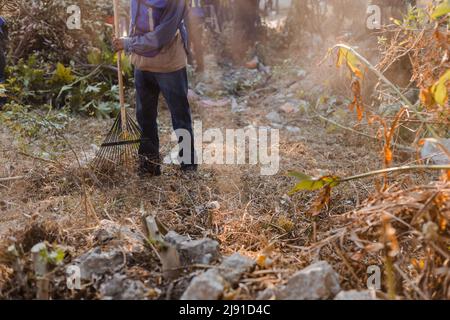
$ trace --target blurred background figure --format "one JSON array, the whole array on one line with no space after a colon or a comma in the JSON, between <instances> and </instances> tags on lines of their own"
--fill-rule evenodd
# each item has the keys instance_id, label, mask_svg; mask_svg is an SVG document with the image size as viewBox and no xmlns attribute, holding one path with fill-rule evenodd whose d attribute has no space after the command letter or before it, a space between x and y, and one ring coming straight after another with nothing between
<instances>
[{"instance_id":1,"label":"blurred background figure","mask_svg":"<svg viewBox=\"0 0 450 320\"><path fill-rule=\"evenodd\" d=\"M233 41L232 46L233 54L232 52L234 63L242 64L246 58L247 51L251 48L253 48L258 39L261 34L261 29L262 23L260 15L260 0L236 0L232 3L233 11L234 28L232 37Z\"/></svg>"},{"instance_id":2,"label":"blurred background figure","mask_svg":"<svg viewBox=\"0 0 450 320\"><path fill-rule=\"evenodd\" d=\"M214 10L214 11L215 12L210 15L215 15L220 31L223 31L225 23L231 21L232 19L232 0L206 0L211 6Z\"/></svg>"},{"instance_id":3,"label":"blurred background figure","mask_svg":"<svg viewBox=\"0 0 450 320\"><path fill-rule=\"evenodd\" d=\"M0 84L4 83L6 80L5 70L6 66L6 50L8 35L7 24L5 18L4 18L0 16ZM0 97L0 109L6 102L6 97Z\"/></svg>"},{"instance_id":4,"label":"blurred background figure","mask_svg":"<svg viewBox=\"0 0 450 320\"><path fill-rule=\"evenodd\" d=\"M203 5L203 7L205 15L205 27L209 30L214 34L220 34L222 31L222 25L219 19L220 3L222 2L218 0L204 0Z\"/></svg>"},{"instance_id":5,"label":"blurred background figure","mask_svg":"<svg viewBox=\"0 0 450 320\"><path fill-rule=\"evenodd\" d=\"M189 44L190 52L188 60L190 65L194 65L194 60L196 68L195 67L196 72L201 73L204 71L204 55L203 38L205 19L204 0L191 0L191 8L188 16L187 23L188 30L189 34Z\"/></svg>"}]
</instances>

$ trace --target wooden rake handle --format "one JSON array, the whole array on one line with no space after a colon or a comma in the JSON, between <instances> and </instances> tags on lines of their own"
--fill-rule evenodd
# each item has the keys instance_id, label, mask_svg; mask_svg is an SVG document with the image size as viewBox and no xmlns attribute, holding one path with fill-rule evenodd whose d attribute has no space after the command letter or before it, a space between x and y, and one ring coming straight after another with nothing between
<instances>
[{"instance_id":1,"label":"wooden rake handle","mask_svg":"<svg viewBox=\"0 0 450 320\"><path fill-rule=\"evenodd\" d=\"M126 128L127 116L125 107L125 103L124 84L122 72L122 51L118 51L117 56L118 80L119 86L120 108L122 128ZM114 14L114 26L115 38L121 38L120 31L120 25L119 4L119 0L113 0Z\"/></svg>"}]
</instances>

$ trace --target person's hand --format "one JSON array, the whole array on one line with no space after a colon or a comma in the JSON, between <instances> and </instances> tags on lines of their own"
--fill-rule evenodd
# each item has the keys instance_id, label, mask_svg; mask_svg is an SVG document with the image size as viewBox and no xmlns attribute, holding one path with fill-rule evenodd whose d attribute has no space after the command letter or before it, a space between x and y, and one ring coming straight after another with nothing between
<instances>
[{"instance_id":1,"label":"person's hand","mask_svg":"<svg viewBox=\"0 0 450 320\"><path fill-rule=\"evenodd\" d=\"M116 52L124 50L124 39L122 38L113 38L112 44L113 46L114 51L116 51Z\"/></svg>"}]
</instances>

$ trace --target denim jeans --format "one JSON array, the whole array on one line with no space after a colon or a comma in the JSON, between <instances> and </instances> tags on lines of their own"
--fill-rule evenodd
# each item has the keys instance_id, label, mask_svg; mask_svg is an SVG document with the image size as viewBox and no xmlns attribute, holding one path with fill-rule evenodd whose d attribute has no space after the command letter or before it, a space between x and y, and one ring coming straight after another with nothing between
<instances>
[{"instance_id":1,"label":"denim jeans","mask_svg":"<svg viewBox=\"0 0 450 320\"><path fill-rule=\"evenodd\" d=\"M182 165L191 165L196 164L192 123L191 111L188 99L188 82L186 68L177 71L168 73L158 73L139 70L135 68L136 105L137 119L140 127L143 133L142 140L139 151L139 155L154 159L159 157L160 147L157 119L158 113L158 103L160 92L165 99L170 110L173 128L176 131L182 129L188 134L190 141L183 141L184 135L178 135L180 147L180 156ZM191 150L186 150L189 146Z\"/></svg>"}]
</instances>

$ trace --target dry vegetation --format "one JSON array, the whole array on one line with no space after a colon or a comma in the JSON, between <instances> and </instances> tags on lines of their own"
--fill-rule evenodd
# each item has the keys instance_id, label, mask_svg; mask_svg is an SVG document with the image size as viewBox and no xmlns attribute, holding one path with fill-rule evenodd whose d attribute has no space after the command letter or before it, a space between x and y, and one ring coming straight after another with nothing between
<instances>
[{"instance_id":1,"label":"dry vegetation","mask_svg":"<svg viewBox=\"0 0 450 320\"><path fill-rule=\"evenodd\" d=\"M385 72L394 61L406 56L411 62L412 87L421 92L421 100L426 108L404 111L405 104L392 88L380 82L370 103L362 102L361 115L347 108L354 95L365 94L353 88L355 81L365 82L370 71L360 64L356 67L367 72L364 78L338 71L333 61L317 66L325 54L330 38L309 47L299 47L297 42L283 54L292 60L274 59L270 76L240 67L219 67L215 55L208 55L208 71L203 80L191 79L205 92L192 98L194 120L202 120L204 128L237 128L275 125L265 116L286 103L286 97L308 101L308 107L301 112L283 115L280 151L280 173L270 177L261 177L257 166L203 166L196 176L182 175L176 167L166 166L162 177L142 181L133 170L109 176L96 176L87 165L112 123L112 119L98 119L46 107L20 107L31 102L18 99L0 118L0 298L35 298L37 281L31 260L30 249L44 240L53 248L62 248L65 253L62 261L54 266L47 276L51 284L50 297L56 299L102 298L95 284L86 284L82 291L70 291L65 286L65 268L77 257L96 246L107 248L120 243L124 252L124 272L129 278L142 280L148 289L147 299L178 299L192 277L192 272L205 269L209 266L193 266L175 281L164 280L161 262L151 242L143 244L145 250L135 251L121 238L103 244L96 236L106 220L128 227L138 234L145 234L142 214L155 213L164 230L171 230L195 238L209 237L218 241L223 256L238 252L257 260L257 269L246 275L237 287L227 289L223 297L227 299L255 299L260 291L284 284L292 274L318 260L327 260L340 275L343 289L366 289L367 266L380 265L384 271L383 286L378 296L388 299L450 299L450 188L448 171L417 170L352 179L332 188L328 183L322 191L311 192L304 190L288 196L296 181L286 173L293 170L314 177L332 177L339 180L383 168L425 164L431 157L420 156L420 144L433 135L449 138L449 104L436 101L432 88L449 68L448 16L411 29L409 25L393 26L385 31L389 41L382 43L384 52L377 69ZM161 108L162 153L170 151L170 117L165 106ZM232 93L247 108L241 113L231 113L231 102L221 106L205 106L205 101L227 100ZM379 105L397 106L395 113L379 114ZM95 76L91 81L108 81L108 70ZM20 57L25 50L22 35L15 47ZM278 49L267 45L265 53L268 57ZM323 34L312 24L305 32ZM355 67L353 57L346 56L348 67ZM280 42L291 41L285 33L279 36ZM409 88L401 88L402 94L407 95ZM450 81L443 84L448 93ZM420 103L411 100L414 109ZM334 93L343 86L344 92Z\"/></svg>"}]
</instances>

